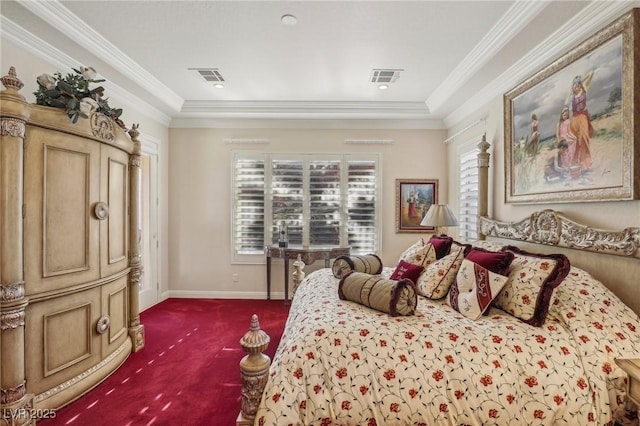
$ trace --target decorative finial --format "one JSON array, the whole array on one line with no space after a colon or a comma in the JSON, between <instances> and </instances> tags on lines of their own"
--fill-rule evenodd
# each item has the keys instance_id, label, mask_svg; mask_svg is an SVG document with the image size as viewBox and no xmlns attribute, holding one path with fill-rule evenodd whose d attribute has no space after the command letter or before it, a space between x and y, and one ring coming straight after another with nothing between
<instances>
[{"instance_id":1,"label":"decorative finial","mask_svg":"<svg viewBox=\"0 0 640 426\"><path fill-rule=\"evenodd\" d=\"M487 142L486 137L486 131L482 136L481 142L477 145L478 149L483 153L487 152L491 145Z\"/></svg>"},{"instance_id":2,"label":"decorative finial","mask_svg":"<svg viewBox=\"0 0 640 426\"><path fill-rule=\"evenodd\" d=\"M3 76L0 80L6 89L13 89L17 91L21 89L24 85L21 80L17 78L17 74L14 67L12 65L7 75Z\"/></svg>"},{"instance_id":3,"label":"decorative finial","mask_svg":"<svg viewBox=\"0 0 640 426\"><path fill-rule=\"evenodd\" d=\"M139 135L140 134L138 130L139 124L136 124L134 123L128 133L130 135L131 139L137 139L137 138Z\"/></svg>"},{"instance_id":4,"label":"decorative finial","mask_svg":"<svg viewBox=\"0 0 640 426\"><path fill-rule=\"evenodd\" d=\"M262 330L261 331L257 314L252 314L250 325L250 330L244 335L240 341L240 345L243 347L244 351L250 354L256 354L260 353L266 349L270 341L270 337Z\"/></svg>"}]
</instances>

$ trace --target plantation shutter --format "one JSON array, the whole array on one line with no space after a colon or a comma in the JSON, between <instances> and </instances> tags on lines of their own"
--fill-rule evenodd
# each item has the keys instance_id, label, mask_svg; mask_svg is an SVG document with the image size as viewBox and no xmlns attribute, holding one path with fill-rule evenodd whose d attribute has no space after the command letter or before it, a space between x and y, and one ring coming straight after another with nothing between
<instances>
[{"instance_id":1,"label":"plantation shutter","mask_svg":"<svg viewBox=\"0 0 640 426\"><path fill-rule=\"evenodd\" d=\"M237 254L251 254L262 253L264 249L264 214L265 194L264 190L265 174L264 159L241 158L235 160L234 189L234 228L235 250Z\"/></svg>"},{"instance_id":2,"label":"plantation shutter","mask_svg":"<svg viewBox=\"0 0 640 426\"><path fill-rule=\"evenodd\" d=\"M352 253L367 254L376 252L378 237L378 230L376 216L377 183L376 174L376 161L370 160L365 161L349 160L347 178L348 185L347 210L347 222L348 244L351 248Z\"/></svg>"},{"instance_id":3,"label":"plantation shutter","mask_svg":"<svg viewBox=\"0 0 640 426\"><path fill-rule=\"evenodd\" d=\"M254 263L257 255L264 256L265 245L278 245L278 226L287 225L289 246L350 246L353 254L377 253L380 239L379 207L380 191L379 154L294 154L234 153L232 177L233 186L232 241L234 261Z\"/></svg>"},{"instance_id":4,"label":"plantation shutter","mask_svg":"<svg viewBox=\"0 0 640 426\"><path fill-rule=\"evenodd\" d=\"M329 160L325 161L310 161L309 166L309 243L314 246L335 246L340 245L341 199L341 186L340 160Z\"/></svg>"},{"instance_id":5,"label":"plantation shutter","mask_svg":"<svg viewBox=\"0 0 640 426\"><path fill-rule=\"evenodd\" d=\"M460 155L460 169L459 173L460 185L460 211L458 216L459 220L459 235L464 241L471 242L478 240L477 228L478 224L478 173L477 156L479 151L476 147Z\"/></svg>"},{"instance_id":6,"label":"plantation shutter","mask_svg":"<svg viewBox=\"0 0 640 426\"><path fill-rule=\"evenodd\" d=\"M288 229L288 241L289 245L302 245L304 228L303 213L304 191L304 183L303 160L294 160L278 159L272 161L271 180L272 211L273 217L271 224L274 230L273 235L272 244L277 245L278 241L278 233L275 231L279 225L287 225Z\"/></svg>"}]
</instances>

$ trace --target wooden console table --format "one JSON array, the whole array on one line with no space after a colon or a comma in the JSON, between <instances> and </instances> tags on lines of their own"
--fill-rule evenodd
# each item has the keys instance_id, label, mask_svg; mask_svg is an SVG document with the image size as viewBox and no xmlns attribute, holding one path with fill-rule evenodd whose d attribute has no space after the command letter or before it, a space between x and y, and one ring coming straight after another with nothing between
<instances>
[{"instance_id":1,"label":"wooden console table","mask_svg":"<svg viewBox=\"0 0 640 426\"><path fill-rule=\"evenodd\" d=\"M318 260L325 260L325 267L330 267L330 259L350 254L350 247L297 247L299 248L289 247L284 248L273 246L266 246L265 249L267 269L267 299L270 299L271 285L271 258L284 258L285 301L288 304L289 265L289 260L296 260L299 254L302 260L307 266Z\"/></svg>"}]
</instances>

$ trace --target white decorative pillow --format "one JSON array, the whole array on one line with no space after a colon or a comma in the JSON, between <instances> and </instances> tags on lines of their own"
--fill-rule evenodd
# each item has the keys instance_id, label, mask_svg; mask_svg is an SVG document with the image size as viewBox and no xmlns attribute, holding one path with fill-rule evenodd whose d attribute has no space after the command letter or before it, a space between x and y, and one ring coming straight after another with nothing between
<instances>
[{"instance_id":1,"label":"white decorative pillow","mask_svg":"<svg viewBox=\"0 0 640 426\"><path fill-rule=\"evenodd\" d=\"M454 281L464 258L464 247L455 247L451 246L451 253L427 266L425 270L419 276L416 283L418 294L431 299L439 299L446 296L451 286Z\"/></svg>"},{"instance_id":2,"label":"white decorative pillow","mask_svg":"<svg viewBox=\"0 0 640 426\"><path fill-rule=\"evenodd\" d=\"M399 260L404 260L405 262L426 267L435 261L436 261L436 251L434 246L430 243L426 243L421 239L403 252Z\"/></svg>"},{"instance_id":3,"label":"white decorative pillow","mask_svg":"<svg viewBox=\"0 0 640 426\"><path fill-rule=\"evenodd\" d=\"M455 282L452 284L447 301L451 307L465 316L474 320L478 319L491 304L493 300L499 293L508 280L507 277L493 272L467 259L464 259L457 274Z\"/></svg>"}]
</instances>

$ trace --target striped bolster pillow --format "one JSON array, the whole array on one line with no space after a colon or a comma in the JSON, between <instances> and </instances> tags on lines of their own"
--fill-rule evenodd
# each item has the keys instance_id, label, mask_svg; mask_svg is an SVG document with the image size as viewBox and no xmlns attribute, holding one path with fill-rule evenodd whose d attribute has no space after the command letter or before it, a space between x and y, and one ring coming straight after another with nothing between
<instances>
[{"instance_id":1,"label":"striped bolster pillow","mask_svg":"<svg viewBox=\"0 0 640 426\"><path fill-rule=\"evenodd\" d=\"M415 285L410 279L402 279L398 281L386 279L380 276L372 275L353 271L347 273L339 282L338 292L340 300L349 300L389 314L392 316L407 315L414 315L417 304L417 293Z\"/></svg>"},{"instance_id":2,"label":"striped bolster pillow","mask_svg":"<svg viewBox=\"0 0 640 426\"><path fill-rule=\"evenodd\" d=\"M354 271L370 274L378 274L382 272L383 266L381 259L376 254L369 254L367 255L340 256L335 259L332 268L333 275L337 278L342 278L347 272Z\"/></svg>"}]
</instances>

